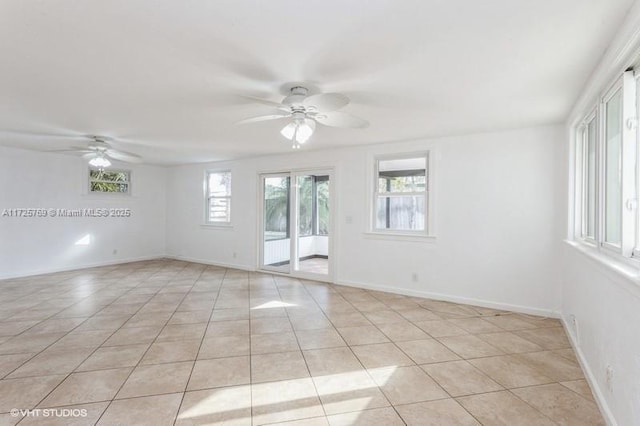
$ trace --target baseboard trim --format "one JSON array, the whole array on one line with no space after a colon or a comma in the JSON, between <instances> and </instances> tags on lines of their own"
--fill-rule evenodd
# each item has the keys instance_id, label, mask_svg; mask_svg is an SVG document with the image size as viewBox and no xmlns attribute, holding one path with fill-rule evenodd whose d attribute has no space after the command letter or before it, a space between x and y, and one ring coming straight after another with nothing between
<instances>
[{"instance_id":1,"label":"baseboard trim","mask_svg":"<svg viewBox=\"0 0 640 426\"><path fill-rule=\"evenodd\" d=\"M556 318L560 318L560 313L553 310L489 301L481 299L469 298L438 293L425 291L420 291L380 285L374 285L351 281L343 280L338 280L335 284L365 289L381 291L408 296L425 298L450 302L472 305L495 309L504 310L532 315Z\"/></svg>"},{"instance_id":2,"label":"baseboard trim","mask_svg":"<svg viewBox=\"0 0 640 426\"><path fill-rule=\"evenodd\" d=\"M4 280L21 278L25 278L52 273L64 272L87 269L105 266L109 266L129 263L152 260L156 260L166 258L165 254L156 254L158 255L153 255L107 261L96 262L78 265L71 267L50 268L42 269L23 274L17 274L1 275L0 280Z\"/></svg>"},{"instance_id":3,"label":"baseboard trim","mask_svg":"<svg viewBox=\"0 0 640 426\"><path fill-rule=\"evenodd\" d=\"M579 346L577 344L576 339L569 326L569 323L565 317L561 316L560 320L567 335L581 367L585 375L585 377L594 395L597 404L608 426L618 426L614 416L608 405L600 387L599 387L592 370Z\"/></svg>"},{"instance_id":4,"label":"baseboard trim","mask_svg":"<svg viewBox=\"0 0 640 426\"><path fill-rule=\"evenodd\" d=\"M164 258L184 261L202 264L221 267L235 269L252 272L256 271L256 268L238 264L233 264L215 261L186 256L170 255L165 255Z\"/></svg>"}]
</instances>

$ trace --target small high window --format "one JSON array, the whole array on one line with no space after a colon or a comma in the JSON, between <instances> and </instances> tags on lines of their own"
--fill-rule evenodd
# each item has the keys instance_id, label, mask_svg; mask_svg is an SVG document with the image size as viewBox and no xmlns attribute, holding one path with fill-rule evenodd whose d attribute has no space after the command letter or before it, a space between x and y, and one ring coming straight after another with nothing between
<instances>
[{"instance_id":1,"label":"small high window","mask_svg":"<svg viewBox=\"0 0 640 426\"><path fill-rule=\"evenodd\" d=\"M123 170L99 170L89 169L89 184L90 192L95 193L115 193L128 194L130 191L130 172Z\"/></svg>"}]
</instances>

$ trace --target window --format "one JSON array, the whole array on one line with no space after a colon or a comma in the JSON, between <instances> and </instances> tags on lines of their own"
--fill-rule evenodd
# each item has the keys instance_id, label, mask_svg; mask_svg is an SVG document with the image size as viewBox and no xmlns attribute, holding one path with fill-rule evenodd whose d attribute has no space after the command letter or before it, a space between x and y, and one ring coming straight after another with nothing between
<instances>
[{"instance_id":1,"label":"window","mask_svg":"<svg viewBox=\"0 0 640 426\"><path fill-rule=\"evenodd\" d=\"M205 216L207 224L229 224L231 221L231 171L208 171L206 177L206 211Z\"/></svg>"},{"instance_id":2,"label":"window","mask_svg":"<svg viewBox=\"0 0 640 426\"><path fill-rule=\"evenodd\" d=\"M400 157L391 157L377 158L376 162L375 179L376 177L373 211L374 212L373 225L375 231L395 231L405 233L423 233L427 232L428 174L428 154Z\"/></svg>"},{"instance_id":3,"label":"window","mask_svg":"<svg viewBox=\"0 0 640 426\"><path fill-rule=\"evenodd\" d=\"M97 193L113 193L128 194L130 190L130 172L122 170L101 170L89 169L89 184L90 192Z\"/></svg>"},{"instance_id":4,"label":"window","mask_svg":"<svg viewBox=\"0 0 640 426\"><path fill-rule=\"evenodd\" d=\"M581 193L577 199L580 204L576 206L578 226L582 240L610 253L617 253L627 257L640 255L633 249L639 245L640 232L637 228L640 221L637 206L637 187L636 158L638 138L636 120L636 113L640 100L637 96L638 77L631 71L627 71L600 99L599 103L583 121L578 129L579 143L576 151L578 158L576 187Z\"/></svg>"}]
</instances>

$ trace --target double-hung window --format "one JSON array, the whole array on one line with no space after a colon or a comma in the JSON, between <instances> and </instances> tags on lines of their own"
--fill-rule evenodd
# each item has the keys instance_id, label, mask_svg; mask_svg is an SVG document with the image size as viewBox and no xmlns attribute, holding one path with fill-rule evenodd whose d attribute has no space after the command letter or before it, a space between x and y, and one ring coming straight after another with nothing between
<instances>
[{"instance_id":1,"label":"double-hung window","mask_svg":"<svg viewBox=\"0 0 640 426\"><path fill-rule=\"evenodd\" d=\"M231 223L231 171L227 170L223 171L208 171L206 175L206 186L205 190L206 194L205 219L207 224L214 224L223 225Z\"/></svg>"},{"instance_id":2,"label":"double-hung window","mask_svg":"<svg viewBox=\"0 0 640 426\"><path fill-rule=\"evenodd\" d=\"M427 231L428 193L428 169L429 157L427 153L402 156L388 156L375 158L375 189L373 205L373 230L377 232L390 232L425 235Z\"/></svg>"},{"instance_id":3,"label":"double-hung window","mask_svg":"<svg viewBox=\"0 0 640 426\"><path fill-rule=\"evenodd\" d=\"M580 124L577 130L578 142L576 151L577 159L576 199L578 203L576 209L577 232L582 240L606 252L629 257L640 255L634 248L640 245L640 235L637 202L638 175L637 170L637 146L638 142L637 115L639 100L637 95L638 77L633 71L626 71L600 98L597 104Z\"/></svg>"}]
</instances>

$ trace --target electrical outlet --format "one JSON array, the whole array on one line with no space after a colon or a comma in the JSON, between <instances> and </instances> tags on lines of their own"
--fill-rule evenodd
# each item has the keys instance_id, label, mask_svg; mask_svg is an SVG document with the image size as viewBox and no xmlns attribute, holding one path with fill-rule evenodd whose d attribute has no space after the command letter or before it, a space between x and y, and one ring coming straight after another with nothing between
<instances>
[{"instance_id":1,"label":"electrical outlet","mask_svg":"<svg viewBox=\"0 0 640 426\"><path fill-rule=\"evenodd\" d=\"M613 381L614 371L611 365L607 365L605 371L605 375L607 388L611 393L613 390Z\"/></svg>"},{"instance_id":2,"label":"electrical outlet","mask_svg":"<svg viewBox=\"0 0 640 426\"><path fill-rule=\"evenodd\" d=\"M117 249L113 249L112 253L113 255L117 255L118 251Z\"/></svg>"},{"instance_id":3,"label":"electrical outlet","mask_svg":"<svg viewBox=\"0 0 640 426\"><path fill-rule=\"evenodd\" d=\"M233 257L234 259L237 258L237 252L233 252Z\"/></svg>"},{"instance_id":4,"label":"electrical outlet","mask_svg":"<svg viewBox=\"0 0 640 426\"><path fill-rule=\"evenodd\" d=\"M418 274L414 272L413 274L412 272L412 281L414 282L418 282Z\"/></svg>"}]
</instances>

